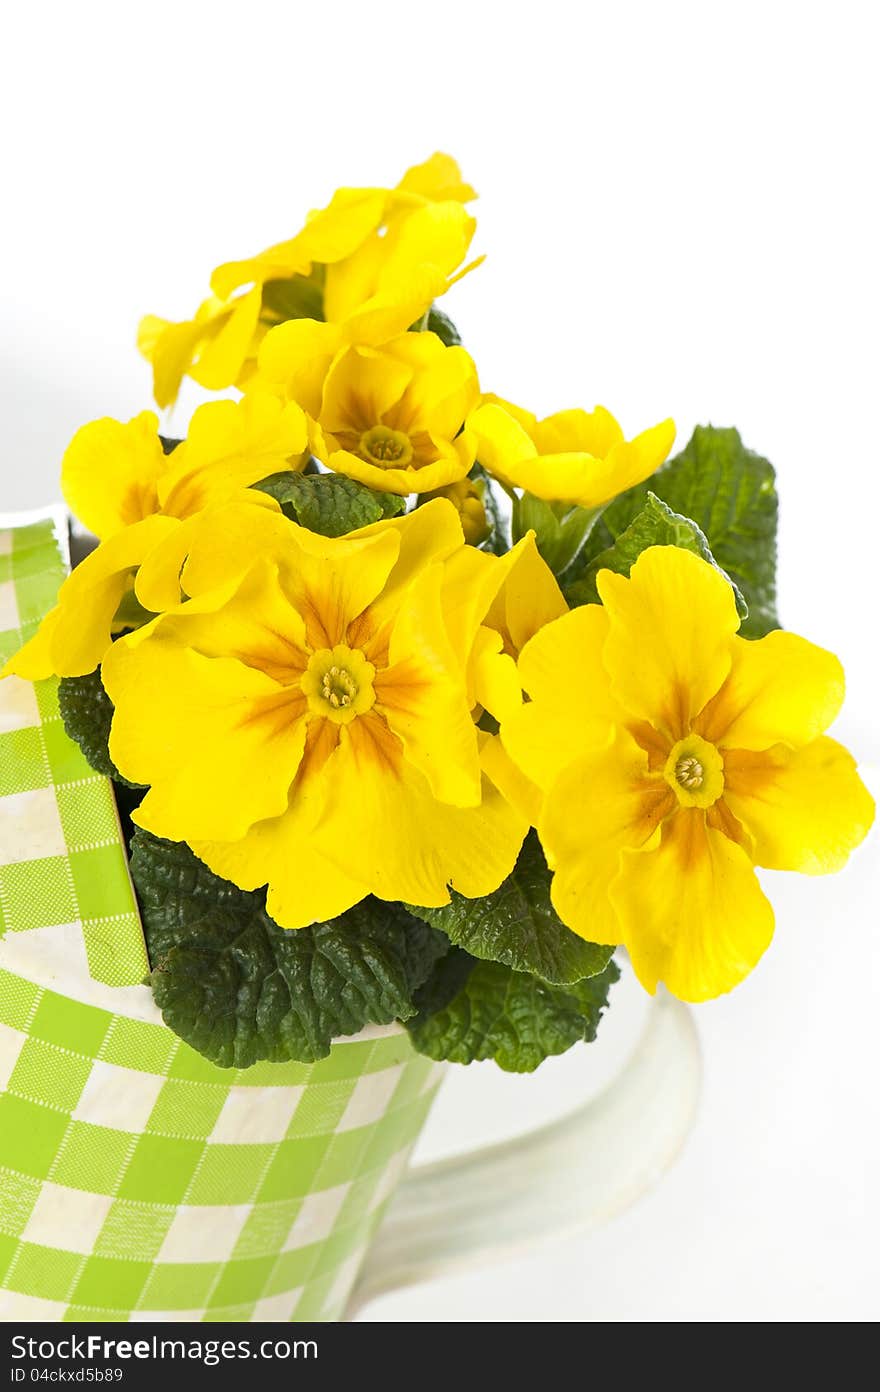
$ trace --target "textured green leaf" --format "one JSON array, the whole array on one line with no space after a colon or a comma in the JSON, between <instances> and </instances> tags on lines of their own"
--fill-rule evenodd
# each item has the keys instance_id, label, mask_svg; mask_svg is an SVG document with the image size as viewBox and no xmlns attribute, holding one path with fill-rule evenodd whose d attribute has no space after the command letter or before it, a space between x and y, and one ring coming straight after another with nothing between
<instances>
[{"instance_id":1,"label":"textured green leaf","mask_svg":"<svg viewBox=\"0 0 880 1392\"><path fill-rule=\"evenodd\" d=\"M255 487L275 498L292 519L312 531L328 537L338 537L385 518L396 516L404 510L406 500L398 495L375 491L341 474L302 474L291 471L282 471L263 480Z\"/></svg>"},{"instance_id":2,"label":"textured green leaf","mask_svg":"<svg viewBox=\"0 0 880 1392\"><path fill-rule=\"evenodd\" d=\"M575 562L585 545L601 513L601 509L589 509L566 503L548 502L528 493L514 498L512 514L512 536L514 544L530 530L535 532L537 548L551 570L558 578Z\"/></svg>"},{"instance_id":3,"label":"textured green leaf","mask_svg":"<svg viewBox=\"0 0 880 1392\"><path fill-rule=\"evenodd\" d=\"M748 615L748 608L741 593L716 563L703 533L691 519L676 513L652 493L648 492L644 507L611 546L593 559L580 579L566 589L566 598L571 605L600 602L595 580L599 571L606 568L628 577L632 566L643 550L656 545L677 546L699 556L719 570L732 585L738 612L743 619Z\"/></svg>"},{"instance_id":4,"label":"textured green leaf","mask_svg":"<svg viewBox=\"0 0 880 1392\"><path fill-rule=\"evenodd\" d=\"M323 267L316 267L310 276L297 275L292 277L265 281L262 288L261 317L263 321L272 325L292 319L308 318L320 321L324 320L324 285L325 273Z\"/></svg>"},{"instance_id":5,"label":"textured green leaf","mask_svg":"<svg viewBox=\"0 0 880 1392\"><path fill-rule=\"evenodd\" d=\"M615 948L585 941L563 925L550 900L551 877L536 832L529 832L513 871L497 890L482 898L468 899L452 891L450 904L439 908L409 907L410 912L447 934L451 942L476 958L498 961L519 971L531 973L550 983L566 985L603 972Z\"/></svg>"},{"instance_id":6,"label":"textured green leaf","mask_svg":"<svg viewBox=\"0 0 880 1392\"><path fill-rule=\"evenodd\" d=\"M140 902L152 972L149 980L166 1024L202 1055L221 1066L244 1068L260 1059L311 1061L328 1055L332 1038L355 1033L368 1023L384 1024L414 1015L413 995L449 945L444 936L395 907L371 899L332 921L295 931L281 929L266 914L264 892L245 892L213 874L184 844L163 841L138 829L132 841L131 871Z\"/></svg>"},{"instance_id":7,"label":"textured green leaf","mask_svg":"<svg viewBox=\"0 0 880 1392\"><path fill-rule=\"evenodd\" d=\"M778 506L773 465L745 447L736 429L720 429L698 426L686 448L646 482L620 496L605 509L580 559L584 570L600 552L609 549L643 509L651 491L678 514L694 521L703 533L714 558L743 595L750 613L740 629L745 637L758 637L779 626L776 610L776 537Z\"/></svg>"},{"instance_id":8,"label":"textured green leaf","mask_svg":"<svg viewBox=\"0 0 880 1392\"><path fill-rule=\"evenodd\" d=\"M555 986L495 962L478 961L469 971L459 955L440 961L434 980L419 993L420 1014L406 1025L417 1049L432 1058L465 1064L493 1058L504 1071L531 1072L548 1056L559 1054L578 1042L594 1040L610 987L620 974L612 960L601 973L573 985Z\"/></svg>"},{"instance_id":9,"label":"textured green leaf","mask_svg":"<svg viewBox=\"0 0 880 1392\"><path fill-rule=\"evenodd\" d=\"M60 678L58 689L59 710L66 732L79 746L88 763L98 772L128 787L139 787L124 778L115 766L109 754L108 745L109 734L114 708L101 680L100 668L85 676Z\"/></svg>"},{"instance_id":10,"label":"textured green leaf","mask_svg":"<svg viewBox=\"0 0 880 1392\"><path fill-rule=\"evenodd\" d=\"M450 946L449 951L437 961L426 980L414 993L414 1001L418 1017L426 1019L447 1007L461 991L470 973L477 964L477 959L456 946Z\"/></svg>"}]
</instances>

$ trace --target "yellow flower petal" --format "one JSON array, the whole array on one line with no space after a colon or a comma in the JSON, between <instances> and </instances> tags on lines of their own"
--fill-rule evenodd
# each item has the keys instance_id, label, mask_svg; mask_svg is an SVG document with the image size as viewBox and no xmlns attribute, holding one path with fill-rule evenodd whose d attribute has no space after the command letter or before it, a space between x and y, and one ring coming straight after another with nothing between
<instances>
[{"instance_id":1,"label":"yellow flower petal","mask_svg":"<svg viewBox=\"0 0 880 1392\"><path fill-rule=\"evenodd\" d=\"M301 830L295 817L285 813L281 817L261 822L249 830L241 840L231 842L194 840L191 848L215 873L247 890L261 888L268 883L266 910L273 921L283 928L294 930L332 919L355 905L369 894L369 887L352 879L335 863L324 858L311 842L308 833Z\"/></svg>"},{"instance_id":2,"label":"yellow flower petal","mask_svg":"<svg viewBox=\"0 0 880 1392\"><path fill-rule=\"evenodd\" d=\"M405 333L384 346L383 356L411 367L410 376L391 411L385 418L385 423L410 434L423 430L440 439L453 440L479 399L479 383L475 364L469 354L460 346L446 347L434 333ZM335 429L329 421L325 421L326 429Z\"/></svg>"},{"instance_id":3,"label":"yellow flower petal","mask_svg":"<svg viewBox=\"0 0 880 1392\"><path fill-rule=\"evenodd\" d=\"M378 346L403 333L427 311L433 302L444 294L449 286L449 280L437 266L426 264L407 269L402 268L398 276L357 305L338 326L341 336L346 343ZM329 268L328 279L332 284L333 268Z\"/></svg>"},{"instance_id":4,"label":"yellow flower petal","mask_svg":"<svg viewBox=\"0 0 880 1392\"><path fill-rule=\"evenodd\" d=\"M626 732L619 730L603 749L579 757L565 767L544 798L537 828L550 866L555 872L551 889L552 902L563 921L582 938L602 943L621 942L623 933L609 898L609 889L619 871L621 851L654 845L659 838L659 824L674 804L673 794L663 780L649 776L646 755ZM571 815L572 807L577 806L577 817Z\"/></svg>"},{"instance_id":5,"label":"yellow flower petal","mask_svg":"<svg viewBox=\"0 0 880 1392\"><path fill-rule=\"evenodd\" d=\"M699 717L694 727L707 739L724 747L763 750L780 741L796 746L807 743L825 731L838 714L844 698L844 672L837 657L794 633L777 630L754 642L735 637L731 648L732 666L724 685Z\"/></svg>"},{"instance_id":6,"label":"yellow flower petal","mask_svg":"<svg viewBox=\"0 0 880 1392\"><path fill-rule=\"evenodd\" d=\"M400 399L413 377L414 367L390 354L352 348L340 355L327 374L319 418L322 429L335 433L352 430L360 434L368 431L382 421L385 414Z\"/></svg>"},{"instance_id":7,"label":"yellow flower petal","mask_svg":"<svg viewBox=\"0 0 880 1392\"><path fill-rule=\"evenodd\" d=\"M523 466L537 459L537 450L525 426L494 401L478 407L468 419L467 428L474 438L477 459L488 472L509 488L517 487L517 477Z\"/></svg>"},{"instance_id":8,"label":"yellow flower petal","mask_svg":"<svg viewBox=\"0 0 880 1392\"><path fill-rule=\"evenodd\" d=\"M491 612L497 621L500 596L530 544L529 538L524 538L501 557L470 547L459 549L446 566L444 586L444 605L448 632L462 663L466 663L479 628ZM495 623L503 638L509 636L499 623ZM500 617L504 619L504 607L502 602ZM426 504L419 512L426 510Z\"/></svg>"},{"instance_id":9,"label":"yellow flower petal","mask_svg":"<svg viewBox=\"0 0 880 1392\"><path fill-rule=\"evenodd\" d=\"M481 752L481 763L487 776L528 825L536 825L540 815L542 796L540 789L528 779L519 767L507 754L499 737L492 736L484 741Z\"/></svg>"},{"instance_id":10,"label":"yellow flower petal","mask_svg":"<svg viewBox=\"0 0 880 1392\"><path fill-rule=\"evenodd\" d=\"M382 591L399 555L400 539L396 530L388 529L369 536L360 535L340 538L320 538L302 528L291 535L286 551L278 556L284 589L305 619L308 642L313 649L332 648L347 641L350 627Z\"/></svg>"},{"instance_id":11,"label":"yellow flower petal","mask_svg":"<svg viewBox=\"0 0 880 1392\"><path fill-rule=\"evenodd\" d=\"M327 207L309 216L300 238L312 261L324 264L333 264L352 255L363 241L383 221L388 199L387 190L375 188L342 188L336 191Z\"/></svg>"},{"instance_id":12,"label":"yellow flower petal","mask_svg":"<svg viewBox=\"0 0 880 1392\"><path fill-rule=\"evenodd\" d=\"M603 738L613 723L619 722L624 713L612 693L608 675L603 664L603 655L610 631L609 616L605 609L597 605L585 605L565 613L539 630L524 647L519 658L519 669L524 687L534 703L550 709L562 707L569 718L565 722L570 728L583 729L589 727Z\"/></svg>"},{"instance_id":13,"label":"yellow flower petal","mask_svg":"<svg viewBox=\"0 0 880 1392\"><path fill-rule=\"evenodd\" d=\"M177 398L183 377L189 370L195 358L198 346L206 334L206 327L197 314L196 319L180 322L172 322L153 316L145 316L140 323L137 340L138 348L153 366L153 394L158 406L163 409L171 405Z\"/></svg>"},{"instance_id":14,"label":"yellow flower petal","mask_svg":"<svg viewBox=\"0 0 880 1392\"><path fill-rule=\"evenodd\" d=\"M443 276L449 276L462 264L476 228L476 220L458 201L430 202L393 223L385 238L387 244L377 287L377 292L391 291L416 269L426 266L436 268Z\"/></svg>"},{"instance_id":15,"label":"yellow flower petal","mask_svg":"<svg viewBox=\"0 0 880 1392\"><path fill-rule=\"evenodd\" d=\"M795 751L780 744L766 751L730 750L725 753L725 803L753 837L755 863L771 868L821 875L842 869L851 851L864 839L874 820L874 801L857 774L855 761L844 747L824 736Z\"/></svg>"},{"instance_id":16,"label":"yellow flower petal","mask_svg":"<svg viewBox=\"0 0 880 1392\"><path fill-rule=\"evenodd\" d=\"M720 832L705 825L705 815L700 809L680 810L665 822L659 845L640 851L623 851L619 874L609 891L635 971L645 988L653 993L659 981L680 999L696 1002L712 998L733 988L752 970L772 940L774 915L744 850Z\"/></svg>"},{"instance_id":17,"label":"yellow flower petal","mask_svg":"<svg viewBox=\"0 0 880 1392\"><path fill-rule=\"evenodd\" d=\"M434 798L424 777L400 755L396 759L388 735L382 736L378 723L366 717L342 729L338 763L334 763L332 801L315 835L318 848L347 874L364 881L379 898L436 907L449 902L449 885L467 897L479 897L493 891L512 870L527 827L525 822L486 778L480 807L452 808Z\"/></svg>"},{"instance_id":18,"label":"yellow flower petal","mask_svg":"<svg viewBox=\"0 0 880 1392\"><path fill-rule=\"evenodd\" d=\"M401 191L412 193L431 200L456 200L463 203L473 200L477 195L471 186L463 182L459 166L451 156L437 151L426 161L407 170L397 187Z\"/></svg>"},{"instance_id":19,"label":"yellow flower petal","mask_svg":"<svg viewBox=\"0 0 880 1392\"><path fill-rule=\"evenodd\" d=\"M530 532L517 545L510 554L513 559L502 586L488 612L486 622L503 634L510 649L518 653L533 636L548 623L568 612L568 607L553 573L538 552L534 534Z\"/></svg>"},{"instance_id":20,"label":"yellow flower petal","mask_svg":"<svg viewBox=\"0 0 880 1392\"><path fill-rule=\"evenodd\" d=\"M443 576L441 565L432 565L412 583L390 633L388 666L375 678L376 706L401 741L406 758L423 774L436 798L459 807L473 806L480 802L481 782L476 729L471 719L462 670L458 665L446 631L441 601Z\"/></svg>"},{"instance_id":21,"label":"yellow flower petal","mask_svg":"<svg viewBox=\"0 0 880 1392\"><path fill-rule=\"evenodd\" d=\"M160 616L151 626L150 633L165 642L174 642L193 649L207 657L230 657L258 670L284 685L299 679L308 666L310 654L307 648L305 623L300 613L292 606L279 581L277 564L259 556L243 574L239 582L226 590L216 591ZM142 630L135 642L142 641L145 635Z\"/></svg>"},{"instance_id":22,"label":"yellow flower petal","mask_svg":"<svg viewBox=\"0 0 880 1392\"><path fill-rule=\"evenodd\" d=\"M216 268L211 277L211 286L215 294L223 300L241 286L251 283L262 285L265 281L310 274L313 262L330 263L351 255L361 243L382 221L388 197L387 190L375 188L345 188L338 189L326 208L311 214L305 226L295 237L276 244L256 256L226 263Z\"/></svg>"},{"instance_id":23,"label":"yellow flower petal","mask_svg":"<svg viewBox=\"0 0 880 1392\"><path fill-rule=\"evenodd\" d=\"M543 455L577 452L591 456L596 459L604 459L615 447L624 444L623 431L613 415L603 407L598 406L591 413L581 409L570 409L559 412L536 422L530 433L539 452Z\"/></svg>"},{"instance_id":24,"label":"yellow flower petal","mask_svg":"<svg viewBox=\"0 0 880 1392\"><path fill-rule=\"evenodd\" d=\"M328 267L325 286L325 317L330 321L358 323L357 334L360 341L381 342L406 329L432 301L446 291L449 276L462 264L476 226L475 220L456 200L424 204L392 219L384 237L365 242L353 256ZM378 319L365 320L364 316L380 310L390 315L380 330ZM405 307L405 312L391 329L393 306Z\"/></svg>"},{"instance_id":25,"label":"yellow flower petal","mask_svg":"<svg viewBox=\"0 0 880 1392\"><path fill-rule=\"evenodd\" d=\"M55 674L51 651L52 639L61 616L61 609L56 605L45 616L35 634L15 653L11 655L0 670L0 679L13 675L28 681L44 680Z\"/></svg>"},{"instance_id":26,"label":"yellow flower petal","mask_svg":"<svg viewBox=\"0 0 880 1392\"><path fill-rule=\"evenodd\" d=\"M276 923L294 930L335 917L368 895L369 887L352 879L338 864L325 858L316 845L312 834L334 784L334 760L339 728L320 721L309 724L305 748L297 777L290 791L288 806L281 816L256 823L236 841L192 841L192 849L216 873L246 890L254 890L268 884L267 911Z\"/></svg>"},{"instance_id":27,"label":"yellow flower petal","mask_svg":"<svg viewBox=\"0 0 880 1392\"><path fill-rule=\"evenodd\" d=\"M283 550L294 524L282 514L277 503L266 494L248 489L225 503L210 507L180 523L175 519L162 538L145 556L135 579L135 593L143 608L159 614L175 607L186 597L196 597L240 576L256 557Z\"/></svg>"},{"instance_id":28,"label":"yellow flower petal","mask_svg":"<svg viewBox=\"0 0 880 1392\"><path fill-rule=\"evenodd\" d=\"M503 650L503 639L501 634L493 629L481 625L474 642L470 668L475 703L491 713L497 720L501 721L515 714L522 707L522 693L515 659Z\"/></svg>"},{"instance_id":29,"label":"yellow flower petal","mask_svg":"<svg viewBox=\"0 0 880 1392\"><path fill-rule=\"evenodd\" d=\"M674 742L689 732L692 721L719 689L730 671L732 639L739 624L732 587L717 570L695 555L673 545L646 549L634 564L629 579L606 570L600 571L596 581L609 621L609 630L602 657L614 694L634 717L651 722Z\"/></svg>"},{"instance_id":30,"label":"yellow flower petal","mask_svg":"<svg viewBox=\"0 0 880 1392\"><path fill-rule=\"evenodd\" d=\"M676 434L673 421L668 419L626 442L618 422L604 407L598 407L593 413L577 410L562 412L536 424L533 436L541 457L541 467L531 463L520 470L520 483L528 491L546 499L565 499L586 507L596 507L652 475L669 454Z\"/></svg>"},{"instance_id":31,"label":"yellow flower petal","mask_svg":"<svg viewBox=\"0 0 880 1392\"><path fill-rule=\"evenodd\" d=\"M525 646L519 658L520 680L532 699L529 703L509 712L502 721L501 738L507 753L534 784L546 791L573 760L608 743L613 728L626 722L626 715L613 697L601 657L608 630L608 616L599 605L582 606L545 625Z\"/></svg>"},{"instance_id":32,"label":"yellow flower petal","mask_svg":"<svg viewBox=\"0 0 880 1392\"><path fill-rule=\"evenodd\" d=\"M103 418L82 427L73 438L63 457L61 471L62 490L69 508L89 530L104 539L158 511L157 481L168 466L158 435L158 420L153 412L145 411L126 424L109 418Z\"/></svg>"},{"instance_id":33,"label":"yellow flower petal","mask_svg":"<svg viewBox=\"0 0 880 1392\"><path fill-rule=\"evenodd\" d=\"M185 441L176 448L158 485L158 496L164 511L183 519L213 503L224 502L240 490L285 469L301 469L309 435L303 410L293 402L286 405L267 393L256 391L239 401L208 402L195 411Z\"/></svg>"},{"instance_id":34,"label":"yellow flower petal","mask_svg":"<svg viewBox=\"0 0 880 1392\"><path fill-rule=\"evenodd\" d=\"M532 440L538 423L535 414L492 392L482 394L481 405L493 405L498 407L517 422Z\"/></svg>"},{"instance_id":35,"label":"yellow flower petal","mask_svg":"<svg viewBox=\"0 0 880 1392\"><path fill-rule=\"evenodd\" d=\"M386 467L373 464L346 450L330 452L326 462L331 470L366 484L373 489L404 496L414 493L430 492L466 476L470 465L453 451L449 457L416 467Z\"/></svg>"},{"instance_id":36,"label":"yellow flower petal","mask_svg":"<svg viewBox=\"0 0 880 1392\"><path fill-rule=\"evenodd\" d=\"M509 488L520 488L547 501L565 501L592 509L653 474L669 453L675 434L674 424L669 419L626 443L615 419L601 406L591 413L580 410L564 411L539 422L528 414L495 398L483 397L484 403L469 418L468 429L475 434L477 455L483 466Z\"/></svg>"},{"instance_id":37,"label":"yellow flower petal","mask_svg":"<svg viewBox=\"0 0 880 1392\"><path fill-rule=\"evenodd\" d=\"M160 638L133 644L121 638L107 654L102 671L104 684L116 708L110 734L110 753L117 766L131 781L153 784L134 816L139 826L167 839L235 839L262 818L282 814L305 744L304 700L299 692L285 689L270 677L233 658L212 658Z\"/></svg>"},{"instance_id":38,"label":"yellow flower petal","mask_svg":"<svg viewBox=\"0 0 880 1392\"><path fill-rule=\"evenodd\" d=\"M161 336L169 326L170 321L161 317L153 315L146 315L141 318L138 326L136 342L138 349L146 359L151 360Z\"/></svg>"},{"instance_id":39,"label":"yellow flower petal","mask_svg":"<svg viewBox=\"0 0 880 1392\"><path fill-rule=\"evenodd\" d=\"M252 343L259 319L261 304L261 288L256 286L226 307L228 312L219 321L219 327L208 337L204 339L196 361L189 371L194 380L209 390L220 390L237 382L245 361L253 351Z\"/></svg>"},{"instance_id":40,"label":"yellow flower petal","mask_svg":"<svg viewBox=\"0 0 880 1392\"><path fill-rule=\"evenodd\" d=\"M262 342L258 353L259 383L271 385L283 393L285 399L296 402L313 418L320 416L324 382L334 358L342 343L341 333L337 325L300 318L283 323L269 330Z\"/></svg>"},{"instance_id":41,"label":"yellow flower petal","mask_svg":"<svg viewBox=\"0 0 880 1392\"><path fill-rule=\"evenodd\" d=\"M134 572L143 557L149 554L178 524L173 520L156 515L130 526L101 543L61 584L56 607L49 612L34 637L10 658L0 675L13 673L29 680L38 680L51 676L77 676L89 674L100 664L112 640L113 622L122 599L130 588Z\"/></svg>"},{"instance_id":42,"label":"yellow flower petal","mask_svg":"<svg viewBox=\"0 0 880 1392\"><path fill-rule=\"evenodd\" d=\"M448 501L437 498L407 514L375 523L348 535L351 542L391 533L396 536L399 550L382 592L373 607L375 618L381 625L397 612L404 591L425 566L437 561L444 561L465 551L459 512ZM469 554L478 554L467 548Z\"/></svg>"}]
</instances>

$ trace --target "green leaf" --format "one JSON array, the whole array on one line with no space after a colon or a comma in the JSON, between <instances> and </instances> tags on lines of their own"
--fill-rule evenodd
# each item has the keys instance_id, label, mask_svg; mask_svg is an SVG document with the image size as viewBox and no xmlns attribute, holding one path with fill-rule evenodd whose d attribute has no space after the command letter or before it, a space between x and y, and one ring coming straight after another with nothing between
<instances>
[{"instance_id":1,"label":"green leaf","mask_svg":"<svg viewBox=\"0 0 880 1392\"><path fill-rule=\"evenodd\" d=\"M427 320L426 328L440 338L446 347L461 346L462 341L456 326L443 310L439 309L435 305L430 308Z\"/></svg>"},{"instance_id":2,"label":"green leaf","mask_svg":"<svg viewBox=\"0 0 880 1392\"><path fill-rule=\"evenodd\" d=\"M414 993L414 1000L419 1018L427 1018L446 1008L458 995L478 961L461 948L451 946L446 954L439 959L425 981Z\"/></svg>"},{"instance_id":3,"label":"green leaf","mask_svg":"<svg viewBox=\"0 0 880 1392\"><path fill-rule=\"evenodd\" d=\"M652 493L648 492L645 506L611 546L593 559L580 579L566 589L566 597L571 605L600 602L595 580L599 571L605 568L628 577L632 566L643 550L655 545L673 545L692 552L711 564L732 584L738 612L743 619L748 615L748 608L741 593L726 573L717 565L701 530L692 520L676 513Z\"/></svg>"},{"instance_id":4,"label":"green leaf","mask_svg":"<svg viewBox=\"0 0 880 1392\"><path fill-rule=\"evenodd\" d=\"M537 548L551 570L558 578L573 564L585 545L602 509L589 509L567 503L548 502L526 492L513 500L512 525L512 537L514 544L531 529L535 532Z\"/></svg>"},{"instance_id":5,"label":"green leaf","mask_svg":"<svg viewBox=\"0 0 880 1392\"><path fill-rule=\"evenodd\" d=\"M182 439L164 436L160 434L158 438L162 447L164 456L170 456L176 448L183 442Z\"/></svg>"},{"instance_id":6,"label":"green leaf","mask_svg":"<svg viewBox=\"0 0 880 1392\"><path fill-rule=\"evenodd\" d=\"M296 276L265 281L262 288L261 317L263 321L273 325L287 320L305 318L324 321L324 267L316 267L310 276Z\"/></svg>"},{"instance_id":7,"label":"green leaf","mask_svg":"<svg viewBox=\"0 0 880 1392\"><path fill-rule=\"evenodd\" d=\"M337 537L378 521L401 514L405 507L405 499L398 495L374 491L365 485L340 474L302 474L291 471L283 471L270 476L254 486L277 500L286 514L305 528L328 537Z\"/></svg>"},{"instance_id":8,"label":"green leaf","mask_svg":"<svg viewBox=\"0 0 880 1392\"><path fill-rule=\"evenodd\" d=\"M615 948L585 941L563 925L550 900L551 877L536 832L529 832L512 873L496 891L482 898L468 899L452 891L450 904L439 908L408 907L410 912L445 933L453 943L475 958L500 962L518 971L531 973L552 984L574 983L603 972Z\"/></svg>"},{"instance_id":9,"label":"green leaf","mask_svg":"<svg viewBox=\"0 0 880 1392\"><path fill-rule=\"evenodd\" d=\"M139 899L152 969L150 983L166 1024L201 1054L222 1067L246 1067L261 1059L311 1061L328 1055L332 1038L355 1033L368 1023L384 1024L411 1017L416 1009L412 996L449 945L444 936L395 907L370 899L336 919L297 931L281 929L266 914L264 892L245 892L215 875L183 844L164 841L138 829L132 843L131 871Z\"/></svg>"},{"instance_id":10,"label":"green leaf","mask_svg":"<svg viewBox=\"0 0 880 1392\"><path fill-rule=\"evenodd\" d=\"M419 997L423 1009L407 1026L417 1050L434 1059L463 1063L493 1058L504 1071L531 1072L548 1056L563 1053L575 1043L594 1040L610 987L620 974L613 960L599 974L567 987L551 986L535 977L514 971L498 962L479 961L470 970L456 957L441 960L436 974L439 983L423 989ZM436 1006L450 988L455 990L447 1002Z\"/></svg>"},{"instance_id":11,"label":"green leaf","mask_svg":"<svg viewBox=\"0 0 880 1392\"><path fill-rule=\"evenodd\" d=\"M58 689L58 699L61 718L68 736L77 743L89 764L98 772L130 788L142 786L130 782L121 775L110 757L108 746L109 734L114 708L101 680L100 668L85 676L60 678Z\"/></svg>"},{"instance_id":12,"label":"green leaf","mask_svg":"<svg viewBox=\"0 0 880 1392\"><path fill-rule=\"evenodd\" d=\"M605 509L581 558L585 566L616 542L643 508L651 491L678 514L695 522L703 534L716 561L743 595L750 611L740 630L745 637L759 637L779 625L776 609L776 537L778 505L773 465L744 446L737 430L698 426L685 449L644 483L620 496Z\"/></svg>"}]
</instances>

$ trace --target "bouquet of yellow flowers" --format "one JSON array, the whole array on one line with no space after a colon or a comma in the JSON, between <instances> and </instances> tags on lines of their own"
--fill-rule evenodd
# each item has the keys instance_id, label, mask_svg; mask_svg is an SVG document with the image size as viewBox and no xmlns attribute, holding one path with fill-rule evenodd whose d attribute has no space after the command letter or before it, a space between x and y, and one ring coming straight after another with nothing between
<instances>
[{"instance_id":1,"label":"bouquet of yellow flowers","mask_svg":"<svg viewBox=\"0 0 880 1392\"><path fill-rule=\"evenodd\" d=\"M756 964L773 936L773 914L754 867L822 873L839 869L871 825L874 807L848 752L825 734L844 698L843 670L834 655L779 627L774 606L777 501L772 467L729 429L700 428L676 457L669 419L629 438L607 409L565 409L543 419L482 389L474 361L438 301L470 269L474 194L451 157L436 154L391 188L343 188L289 240L213 271L210 296L182 323L145 317L138 333L160 408L173 405L184 377L225 396L197 407L184 439L167 438L153 412L83 426L62 460L64 498L97 543L62 584L56 606L4 670L33 681L56 674L63 722L92 765L116 780L152 968L151 985L168 1026L216 1064L243 1068L260 1059L311 1061L368 1023L405 1022L416 1048L436 1060L495 1059L504 1069L525 1070L595 1034L623 944L642 985L698 1002L733 988Z\"/></svg>"}]
</instances>

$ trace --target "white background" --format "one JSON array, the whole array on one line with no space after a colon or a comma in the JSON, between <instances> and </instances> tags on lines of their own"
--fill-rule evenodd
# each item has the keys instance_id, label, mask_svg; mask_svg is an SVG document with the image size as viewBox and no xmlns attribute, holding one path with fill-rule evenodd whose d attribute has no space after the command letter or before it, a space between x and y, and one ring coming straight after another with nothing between
<instances>
[{"instance_id":1,"label":"white background","mask_svg":"<svg viewBox=\"0 0 880 1392\"><path fill-rule=\"evenodd\" d=\"M871 4L531 4L264 3L32 4L6 17L0 113L4 135L4 212L0 225L3 294L1 511L54 499L59 455L78 424L102 414L127 418L149 403L149 373L132 346L141 312L187 317L204 293L212 266L285 237L340 183L390 183L437 147L453 152L480 193L478 245L490 258L448 301L486 386L539 411L603 402L632 433L671 413L683 444L695 423L732 424L778 467L782 509L779 585L782 621L841 654L849 675L849 703L835 733L877 764L878 367L877 45ZM877 1318L878 1298L877 839L838 881L775 881L779 934L767 960L734 997L699 1010L707 1073L699 1126L679 1167L655 1194L606 1229L511 1265L384 1298L367 1315L388 1320L833 1320ZM537 1110L574 1103L591 1066L585 1049L548 1068L546 1085L462 1073L451 1081L425 1142L429 1153L503 1127L525 1127Z\"/></svg>"}]
</instances>

